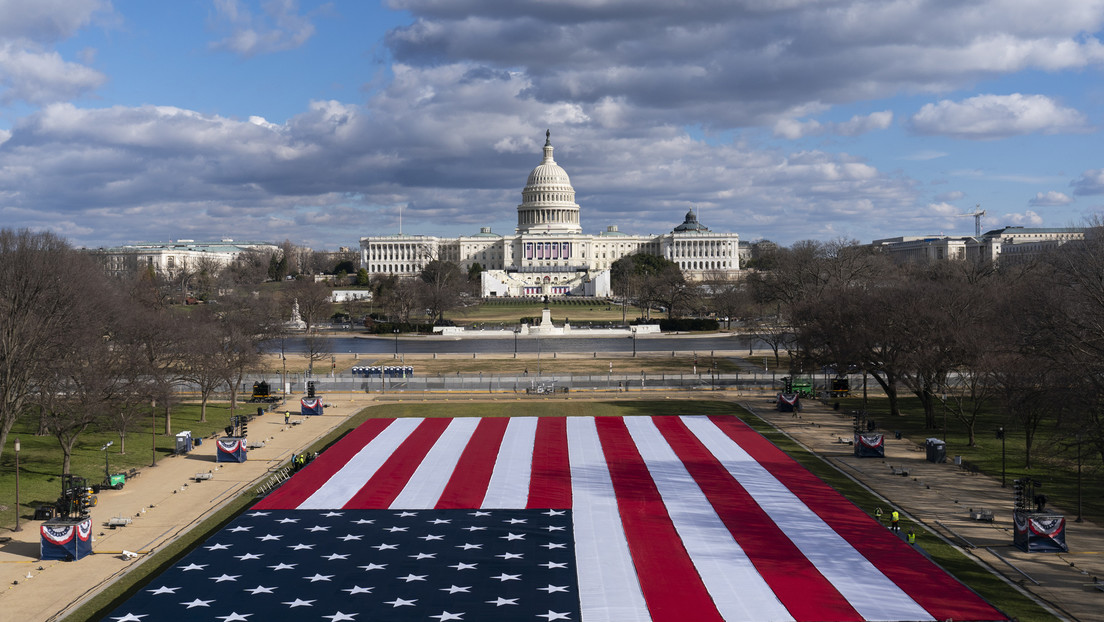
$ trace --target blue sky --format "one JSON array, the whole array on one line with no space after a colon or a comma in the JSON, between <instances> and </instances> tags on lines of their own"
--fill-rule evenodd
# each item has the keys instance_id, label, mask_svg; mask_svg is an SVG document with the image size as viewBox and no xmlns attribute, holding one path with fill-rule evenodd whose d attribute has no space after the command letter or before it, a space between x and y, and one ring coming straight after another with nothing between
<instances>
[{"instance_id":1,"label":"blue sky","mask_svg":"<svg viewBox=\"0 0 1104 622\"><path fill-rule=\"evenodd\" d=\"M385 0L179 0L0 0L0 196L0 226L53 230L81 247L178 238L287 240L321 249L356 246L361 235L397 232L400 207L403 232L458 236L489 226L497 233L512 233L526 175L540 160L545 128L551 130L557 160L571 176L587 233L613 225L635 234L668 232L693 206L707 226L752 240L873 239L903 235L972 234L975 205L986 211L982 227L1081 225L1104 209L1104 80L1104 0L685 0Z\"/></svg>"}]
</instances>

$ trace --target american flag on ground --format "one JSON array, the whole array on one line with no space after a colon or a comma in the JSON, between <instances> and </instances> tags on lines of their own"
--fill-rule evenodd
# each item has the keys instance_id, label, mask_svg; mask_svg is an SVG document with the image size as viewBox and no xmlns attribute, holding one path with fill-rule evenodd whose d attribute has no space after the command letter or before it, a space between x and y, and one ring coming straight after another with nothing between
<instances>
[{"instance_id":1,"label":"american flag on ground","mask_svg":"<svg viewBox=\"0 0 1104 622\"><path fill-rule=\"evenodd\" d=\"M453 418L368 420L289 481L105 618L121 622L187 619L252 622L275 619L352 621L385 620L755 621L780 620L1004 620L1008 618L961 585L736 418L690 417Z\"/></svg>"}]
</instances>

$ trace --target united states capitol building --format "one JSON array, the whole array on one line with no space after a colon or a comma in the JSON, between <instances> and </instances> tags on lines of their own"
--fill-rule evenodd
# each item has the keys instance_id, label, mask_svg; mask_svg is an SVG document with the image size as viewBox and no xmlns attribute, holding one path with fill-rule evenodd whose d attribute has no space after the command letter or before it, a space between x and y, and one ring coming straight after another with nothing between
<instances>
[{"instance_id":1,"label":"united states capitol building","mask_svg":"<svg viewBox=\"0 0 1104 622\"><path fill-rule=\"evenodd\" d=\"M373 275L415 276L433 260L451 261L467 271L475 264L482 266L481 295L487 297L563 296L610 296L610 267L617 259L637 253L661 256L679 265L688 280L735 278L739 275L738 234L713 232L698 221L692 209L672 231L659 235L637 235L620 232L615 224L595 235L583 233L579 207L568 174L554 159L550 136L547 131L542 160L530 173L522 192L522 203L517 206L517 226L513 235L498 235L485 226L479 233L453 238L407 234L366 236L360 239L360 265Z\"/></svg>"}]
</instances>

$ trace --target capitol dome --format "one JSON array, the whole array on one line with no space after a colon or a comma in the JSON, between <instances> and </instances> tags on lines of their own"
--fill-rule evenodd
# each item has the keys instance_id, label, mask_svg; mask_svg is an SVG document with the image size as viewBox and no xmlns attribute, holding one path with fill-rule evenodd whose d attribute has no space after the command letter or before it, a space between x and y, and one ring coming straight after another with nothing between
<instances>
[{"instance_id":1,"label":"capitol dome","mask_svg":"<svg viewBox=\"0 0 1104 622\"><path fill-rule=\"evenodd\" d=\"M546 142L543 149L544 155L542 162L532 170L527 179L526 185L522 192L523 203L518 206L518 233L581 233L579 214L579 207L575 202L575 193L566 171L556 163L553 157L553 148L550 141L550 132L546 130Z\"/></svg>"}]
</instances>

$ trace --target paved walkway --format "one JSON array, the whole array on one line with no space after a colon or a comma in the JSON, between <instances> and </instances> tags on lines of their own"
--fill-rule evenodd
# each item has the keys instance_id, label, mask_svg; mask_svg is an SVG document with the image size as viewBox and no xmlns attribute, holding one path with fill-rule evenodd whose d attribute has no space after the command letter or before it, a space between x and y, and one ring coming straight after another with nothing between
<instances>
[{"instance_id":1,"label":"paved walkway","mask_svg":"<svg viewBox=\"0 0 1104 622\"><path fill-rule=\"evenodd\" d=\"M373 397L361 394L352 398L347 394L334 397L324 416L305 417L293 416L291 420L302 420L300 425L284 425L283 408L250 422L250 442L265 440L265 447L250 450L245 463L215 463L215 442L208 440L190 454L159 459L156 467L147 467L120 491L108 490L100 492L98 504L92 512L95 553L77 562L39 561L41 521L23 521L21 532L5 532L13 539L0 547L0 618L5 620L42 621L60 619L75 607L187 530L286 463L292 455L307 448L371 402ZM130 525L113 529L105 525L113 516L133 519ZM212 479L196 483L195 474L211 472ZM123 557L122 550L139 553L136 558ZM293 396L289 403L297 405L299 396Z\"/></svg>"},{"instance_id":2,"label":"paved walkway","mask_svg":"<svg viewBox=\"0 0 1104 622\"><path fill-rule=\"evenodd\" d=\"M927 461L925 448L905 439L897 440L887 433L884 459L855 457L851 445L839 442L853 437L851 418L812 400L803 401L803 410L798 417L777 411L769 397L740 400L742 404L839 468L892 502L894 507L941 535L1056 610L1058 614L1072 620L1087 621L1104 619L1104 592L1093 586L1095 576L1104 581L1104 528L1091 522L1075 523L1076 511L1058 507L1047 508L1067 517L1067 542L1071 550L1069 554L1025 553L1013 545L1012 505L1013 494L1010 480L1004 489L999 478L971 474L950 462L938 464ZM972 519L970 510L991 509L994 519L993 523ZM908 470L908 476L894 475L892 467ZM887 515L891 508L884 506L883 510Z\"/></svg>"}]
</instances>

